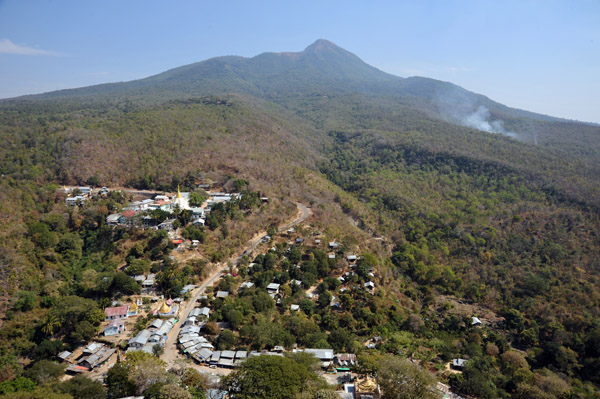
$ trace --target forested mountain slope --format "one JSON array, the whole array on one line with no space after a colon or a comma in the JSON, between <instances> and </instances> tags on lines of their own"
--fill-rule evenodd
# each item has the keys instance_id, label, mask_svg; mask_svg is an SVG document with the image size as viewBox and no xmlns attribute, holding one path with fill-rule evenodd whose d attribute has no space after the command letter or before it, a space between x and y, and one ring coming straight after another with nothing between
<instances>
[{"instance_id":1,"label":"forested mountain slope","mask_svg":"<svg viewBox=\"0 0 600 399\"><path fill-rule=\"evenodd\" d=\"M93 183L172 191L179 183L193 187L199 171L227 184L245 178L252 188L279 200L300 200L314 207L315 222L334 239L342 235L359 250L376 251L381 265L383 294L370 302L370 310L348 311L339 317L346 333L360 342L377 333L390 340L381 350L402 353L401 334L410 329L417 343L433 348L428 360L442 361L452 354L469 356L473 366L451 382L462 392L479 397L536 397L548 381L562 381L555 398L569 391L573 397L594 397L599 382L600 244L600 127L513 109L449 83L423 78L400 78L378 70L331 43L321 39L299 53L265 53L252 58L219 57L132 82L109 84L0 101L0 268L5 316L1 331L1 368L18 370L17 356L26 360L44 357L35 349L43 342L60 338L33 320L51 315L59 297L76 296L103 304L118 292L87 287L81 280L83 275L117 276L116 265L124 261L132 242L104 226L104 216L116 206L116 200L82 214L66 209L56 185ZM440 304L441 298L464 301L492 311L504 320L497 330L482 332L468 330ZM206 249L216 260L219 245L240 248L243 234L232 240L230 231L215 230ZM273 224L287 209L274 206L260 216ZM517 367L505 359L517 348L525 363ZM383 237L383 245L364 244L368 236ZM154 239L143 234L136 238L150 249ZM316 328L330 335L330 326L323 319ZM42 297L31 302L23 291ZM230 226L247 226L233 217Z\"/></svg>"}]
</instances>

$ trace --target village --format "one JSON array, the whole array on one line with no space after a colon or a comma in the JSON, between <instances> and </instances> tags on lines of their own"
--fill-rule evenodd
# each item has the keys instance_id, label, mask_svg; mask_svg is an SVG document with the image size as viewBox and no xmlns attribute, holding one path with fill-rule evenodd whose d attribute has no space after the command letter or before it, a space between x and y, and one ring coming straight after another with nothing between
<instances>
[{"instance_id":1,"label":"village","mask_svg":"<svg viewBox=\"0 0 600 399\"><path fill-rule=\"evenodd\" d=\"M141 288L141 294L125 298L104 309L105 320L102 326L102 336L73 352L64 351L58 355L59 360L68 364L66 371L68 375L85 374L102 381L108 369L128 353L141 351L160 357L170 365L179 360L186 359L217 382L219 377L240 366L246 359L256 356L284 356L286 351L310 353L320 362L322 373L329 383L335 385L342 398L379 398L381 394L377 381L360 371L355 353L337 353L332 349L301 347L295 344L290 349L279 345L259 351L244 347L221 348L221 332L230 330L229 322L210 319L214 308L220 309L231 298L260 290L266 293L275 303L280 313L289 314L306 311L307 301L316 305L323 302L318 289L319 280L301 281L302 272L297 258L290 254L299 253L300 248L321 249L327 253L327 262L337 265L333 293L327 300L327 304L334 312L343 309L342 295L359 291L364 295L374 295L377 290L377 270L371 266L366 268L358 254L346 252L344 246L335 241L327 241L322 233L303 223L310 215L310 210L298 203L298 217L282 227L272 236L264 233L253 239L243 254L226 264L221 264L211 277L201 282L184 286L178 297L170 298L157 290L154 272L132 276ZM149 213L158 210L168 214L183 210L190 211L190 225L203 226L214 205L239 199L240 193L208 192L200 206L190 206L190 193L178 191L174 196L157 194L152 198L132 201L118 213L109 214L105 223L111 227L166 230L177 252L193 251L198 244L198 240L183 240L175 219L168 216L159 223ZM295 262L290 268L290 278L269 280L264 288L259 288L251 280L254 270L261 269L261 265L246 259L263 259L270 253L279 253L286 262ZM96 192L88 187L64 189L71 195L64 200L68 206L80 206L96 196L106 196L110 191L106 186ZM363 344L368 349L375 350L383 338L374 336ZM466 359L454 359L449 367L459 373L466 363ZM449 398L451 394L447 386L441 384L437 387ZM149 320L143 328L136 328L140 319ZM481 325L481 321L473 316L473 326ZM291 292L303 294L292 299ZM301 235L299 231L310 232L309 236ZM268 202L269 198L261 197L261 201Z\"/></svg>"}]
</instances>

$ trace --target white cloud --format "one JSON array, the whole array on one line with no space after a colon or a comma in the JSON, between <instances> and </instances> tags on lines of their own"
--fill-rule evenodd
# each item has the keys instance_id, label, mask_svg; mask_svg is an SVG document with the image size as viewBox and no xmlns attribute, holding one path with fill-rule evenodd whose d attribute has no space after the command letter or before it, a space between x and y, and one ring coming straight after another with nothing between
<instances>
[{"instance_id":1,"label":"white cloud","mask_svg":"<svg viewBox=\"0 0 600 399\"><path fill-rule=\"evenodd\" d=\"M61 56L62 54L56 52L39 49L34 48L25 46L18 45L14 43L8 39L0 39L0 54L30 55L58 56Z\"/></svg>"}]
</instances>

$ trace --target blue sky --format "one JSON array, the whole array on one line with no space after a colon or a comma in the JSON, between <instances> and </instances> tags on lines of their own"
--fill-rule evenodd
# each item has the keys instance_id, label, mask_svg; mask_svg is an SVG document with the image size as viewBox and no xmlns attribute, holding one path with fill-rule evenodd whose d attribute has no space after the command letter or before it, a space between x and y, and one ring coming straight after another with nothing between
<instances>
[{"instance_id":1,"label":"blue sky","mask_svg":"<svg viewBox=\"0 0 600 399\"><path fill-rule=\"evenodd\" d=\"M560 117L600 123L600 1L482 1L327 1L179 1L127 0L111 1L0 0L0 98L36 93L108 82L125 81L149 76L171 68L221 55L238 55L250 57L266 51L300 51L319 38L325 38L354 53L370 64L390 73L405 77L417 75L450 81L510 106Z\"/></svg>"}]
</instances>

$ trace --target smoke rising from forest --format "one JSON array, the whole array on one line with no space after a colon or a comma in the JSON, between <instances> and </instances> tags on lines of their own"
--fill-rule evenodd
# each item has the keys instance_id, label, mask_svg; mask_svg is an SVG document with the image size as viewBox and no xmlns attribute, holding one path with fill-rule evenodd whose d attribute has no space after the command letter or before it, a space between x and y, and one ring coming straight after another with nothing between
<instances>
[{"instance_id":1,"label":"smoke rising from forest","mask_svg":"<svg viewBox=\"0 0 600 399\"><path fill-rule=\"evenodd\" d=\"M461 122L464 126L475 128L484 131L492 133L502 134L512 138L518 139L519 135L515 132L504 129L504 124L502 120L491 120L491 116L489 110L484 106L479 106L476 111L462 119Z\"/></svg>"}]
</instances>

